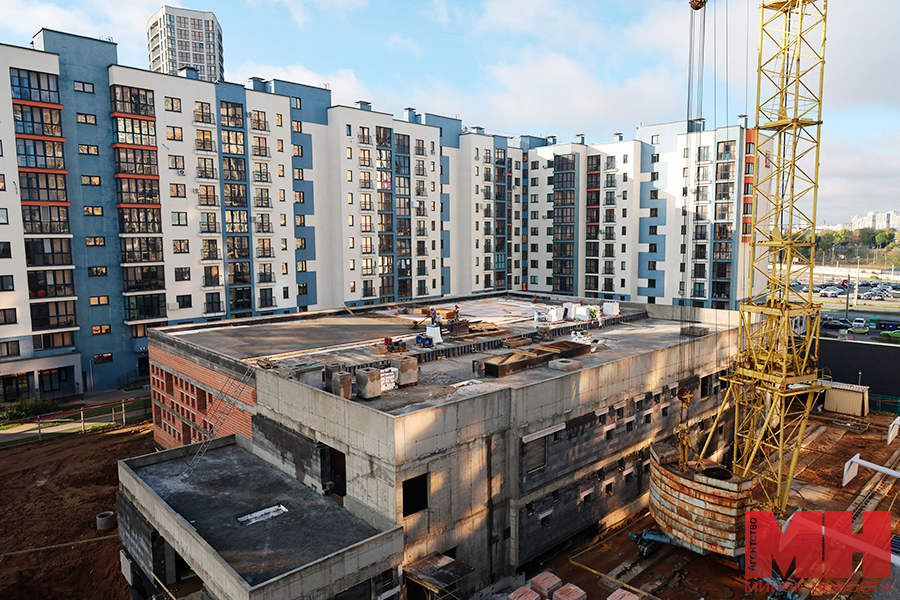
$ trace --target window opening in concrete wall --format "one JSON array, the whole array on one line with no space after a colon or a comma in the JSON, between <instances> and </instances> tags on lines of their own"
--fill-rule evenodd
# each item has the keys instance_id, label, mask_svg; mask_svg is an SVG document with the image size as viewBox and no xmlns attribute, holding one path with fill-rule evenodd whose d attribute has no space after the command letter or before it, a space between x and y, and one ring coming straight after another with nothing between
<instances>
[{"instance_id":1,"label":"window opening in concrete wall","mask_svg":"<svg viewBox=\"0 0 900 600\"><path fill-rule=\"evenodd\" d=\"M708 375L701 378L701 398L709 397L712 393L713 381L713 376Z\"/></svg>"},{"instance_id":2,"label":"window opening in concrete wall","mask_svg":"<svg viewBox=\"0 0 900 600\"><path fill-rule=\"evenodd\" d=\"M419 512L428 508L428 473L427 473L405 480L402 485L403 491L403 516L405 517Z\"/></svg>"},{"instance_id":3,"label":"window opening in concrete wall","mask_svg":"<svg viewBox=\"0 0 900 600\"><path fill-rule=\"evenodd\" d=\"M545 467L547 460L547 437L542 437L526 443L524 446L526 473L532 473Z\"/></svg>"},{"instance_id":4,"label":"window opening in concrete wall","mask_svg":"<svg viewBox=\"0 0 900 600\"><path fill-rule=\"evenodd\" d=\"M346 461L344 453L327 445L322 444L320 453L322 465L321 477L324 488L330 487L332 493L343 498L346 494Z\"/></svg>"}]
</instances>

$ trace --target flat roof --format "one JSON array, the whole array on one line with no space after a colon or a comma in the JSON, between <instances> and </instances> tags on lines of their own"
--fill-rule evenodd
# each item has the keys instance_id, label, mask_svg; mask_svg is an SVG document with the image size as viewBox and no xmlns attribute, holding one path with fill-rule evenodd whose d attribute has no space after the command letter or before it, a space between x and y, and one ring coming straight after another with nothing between
<instances>
[{"instance_id":1,"label":"flat roof","mask_svg":"<svg viewBox=\"0 0 900 600\"><path fill-rule=\"evenodd\" d=\"M173 510L186 520L207 543L251 586L260 584L379 534L378 530L334 502L318 494L300 482L236 444L209 449L189 477L181 477L185 464L180 458L133 468L138 478L151 489Z\"/></svg>"},{"instance_id":2,"label":"flat roof","mask_svg":"<svg viewBox=\"0 0 900 600\"><path fill-rule=\"evenodd\" d=\"M488 376L476 377L472 362L503 356L516 350L502 347L454 352L455 348L486 342L531 336L536 332L535 311L543 312L561 303L547 304L506 296L433 303L436 309L453 309L458 303L461 318L470 321L470 334L456 339L445 334L443 342L425 350L414 345L415 335L425 334L425 323L430 322L428 315L403 313L396 308L367 307L370 312L353 316L329 316L307 319L295 317L281 321L260 321L251 318L233 325L195 327L179 326L160 328L161 332L200 346L206 350L262 366L253 359L264 358L268 371L290 379L296 370L314 370L327 363L336 362L352 368L363 366L386 366L392 358L410 357L439 350L449 350L438 360L422 360L419 365L417 385L385 391L378 399L363 400L354 395L351 399L383 412L398 415L510 387L519 388L565 374L543 365L498 378ZM681 321L648 318L642 308L630 306L622 309L622 314L641 318L633 322L610 324L589 331L595 351L575 358L586 369L680 344L690 339L681 334ZM383 346L383 337L406 340L408 352L378 354L372 349ZM728 326L703 323L710 335L726 331ZM568 334L533 343L537 345L572 339ZM551 328L579 325L578 320L552 323ZM471 325L480 323L493 326L489 330L475 331Z\"/></svg>"}]
</instances>

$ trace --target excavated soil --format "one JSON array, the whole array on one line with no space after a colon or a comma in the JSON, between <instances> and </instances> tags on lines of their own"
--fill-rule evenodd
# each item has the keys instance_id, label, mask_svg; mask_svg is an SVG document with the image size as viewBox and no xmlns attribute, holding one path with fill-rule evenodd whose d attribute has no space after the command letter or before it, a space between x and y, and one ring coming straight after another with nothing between
<instances>
[{"instance_id":1,"label":"excavated soil","mask_svg":"<svg viewBox=\"0 0 900 600\"><path fill-rule=\"evenodd\" d=\"M130 598L127 585L120 572L117 530L102 532L96 530L96 516L101 512L115 509L115 494L118 486L117 460L152 452L152 425L148 422L0 450L0 554L0 598L15 600L42 598L64 598L126 600ZM92 540L98 540L54 549L41 549L47 546ZM11 556L7 553L31 549L35 551Z\"/></svg>"}]
</instances>

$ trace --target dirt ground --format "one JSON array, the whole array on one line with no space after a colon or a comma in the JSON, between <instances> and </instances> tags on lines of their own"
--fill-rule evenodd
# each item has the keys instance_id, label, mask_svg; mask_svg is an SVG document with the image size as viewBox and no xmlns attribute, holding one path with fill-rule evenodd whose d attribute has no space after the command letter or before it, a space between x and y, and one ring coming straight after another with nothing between
<instances>
[{"instance_id":1,"label":"dirt ground","mask_svg":"<svg viewBox=\"0 0 900 600\"><path fill-rule=\"evenodd\" d=\"M122 600L130 598L126 583L120 572L118 531L99 532L96 528L96 514L115 508L115 493L118 487L117 460L152 452L152 424L146 423L110 428L84 434L0 450L0 554L0 598L12 600L29 600L39 598L64 598ZM112 533L115 537L53 549L41 550L10 556L6 553L105 537Z\"/></svg>"}]
</instances>

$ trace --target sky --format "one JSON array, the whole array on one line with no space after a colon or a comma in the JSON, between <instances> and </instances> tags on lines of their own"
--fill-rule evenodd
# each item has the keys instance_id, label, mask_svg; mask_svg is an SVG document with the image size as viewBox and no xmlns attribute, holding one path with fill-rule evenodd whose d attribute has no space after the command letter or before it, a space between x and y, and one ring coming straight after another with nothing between
<instances>
[{"instance_id":1,"label":"sky","mask_svg":"<svg viewBox=\"0 0 900 600\"><path fill-rule=\"evenodd\" d=\"M226 80L245 84L249 77L278 78L314 85L329 84L335 105L368 100L376 110L401 116L404 108L462 118L464 124L504 135L556 135L561 142L584 132L588 143L611 141L615 131L632 138L637 125L682 120L686 116L690 13L687 0L416 0L244 0L201 3L197 0L169 4L215 12L223 29ZM900 209L900 44L900 3L895 0L830 1L828 17L818 223L848 222L851 215ZM159 0L0 0L0 43L26 46L42 26L87 36L112 36L118 45L119 64L147 68L146 21L161 5ZM759 11L757 0L710 0L707 10L703 115L708 128L736 123L739 113L754 116Z\"/></svg>"}]
</instances>

